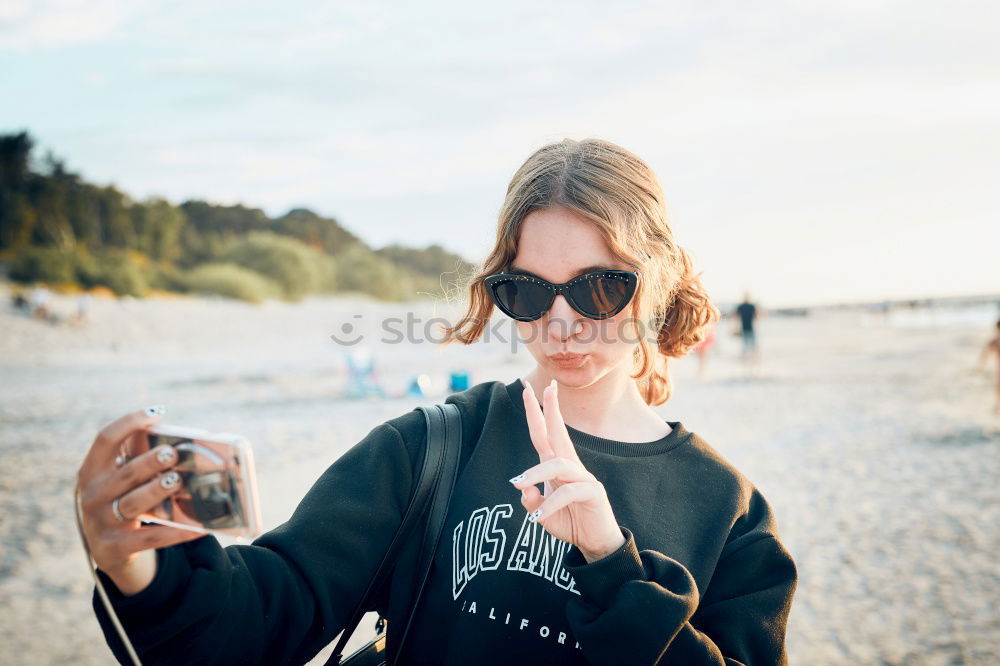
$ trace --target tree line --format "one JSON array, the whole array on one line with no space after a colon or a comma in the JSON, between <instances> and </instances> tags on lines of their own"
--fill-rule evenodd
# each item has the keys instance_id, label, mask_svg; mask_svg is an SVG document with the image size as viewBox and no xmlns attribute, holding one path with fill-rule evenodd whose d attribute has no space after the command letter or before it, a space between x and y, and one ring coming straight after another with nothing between
<instances>
[{"instance_id":1,"label":"tree line","mask_svg":"<svg viewBox=\"0 0 1000 666\"><path fill-rule=\"evenodd\" d=\"M374 250L335 220L303 208L273 219L259 209L193 200L176 205L159 197L136 201L112 185L100 186L86 182L50 152L38 159L29 132L0 134L0 257L11 280L23 283L42 282L88 288L102 285L121 295L143 296L153 289L186 293L208 293L258 302L268 297L295 301L310 293L361 292L384 300L404 300L440 293L445 284L474 269L470 263L436 245L420 249L394 245Z\"/></svg>"}]
</instances>

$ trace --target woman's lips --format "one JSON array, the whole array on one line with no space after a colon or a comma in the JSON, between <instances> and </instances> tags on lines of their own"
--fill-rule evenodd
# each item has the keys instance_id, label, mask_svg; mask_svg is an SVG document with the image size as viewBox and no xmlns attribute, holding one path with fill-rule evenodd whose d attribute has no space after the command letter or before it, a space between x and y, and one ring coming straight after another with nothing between
<instances>
[{"instance_id":1,"label":"woman's lips","mask_svg":"<svg viewBox=\"0 0 1000 666\"><path fill-rule=\"evenodd\" d=\"M573 368L577 368L583 365L587 358L587 354L573 354L559 353L548 356L549 360L560 367L569 369Z\"/></svg>"}]
</instances>

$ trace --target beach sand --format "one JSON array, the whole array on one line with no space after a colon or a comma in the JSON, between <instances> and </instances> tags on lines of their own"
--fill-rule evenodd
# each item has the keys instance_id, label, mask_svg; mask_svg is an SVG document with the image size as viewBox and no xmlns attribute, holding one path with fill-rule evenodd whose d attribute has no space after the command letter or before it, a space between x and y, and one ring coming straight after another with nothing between
<instances>
[{"instance_id":1,"label":"beach sand","mask_svg":"<svg viewBox=\"0 0 1000 666\"><path fill-rule=\"evenodd\" d=\"M848 312L760 320L758 337L764 357L759 376L747 377L739 362L739 342L723 324L704 379L698 379L693 356L673 362L674 397L657 412L701 435L754 482L775 508L782 538L798 565L799 581L786 638L792 664L988 664L1000 662L1000 564L995 553L1000 552L1000 419L992 413L991 377L971 371L996 315L993 310L954 318L913 311L880 316ZM282 523L324 468L378 424L415 407L444 399L450 370L468 369L471 383L512 380L533 367L526 349L511 350L508 325L488 343L440 348L425 340L390 345L409 313L419 313L418 334L431 316L455 319L456 307L433 303L381 304L362 298L311 298L297 304L269 303L258 306L211 298L96 299L83 326L53 325L12 310L8 288L0 289L0 517L0 664L114 663L90 606L92 583L71 512L76 470L99 428L125 412L161 402L169 409L162 422L242 433L254 444L265 529ZM346 340L345 323L374 350L378 372L391 395L401 392L416 374L427 373L433 391L425 397L345 399L345 348L329 339L334 332ZM353 641L357 645L369 637L374 618L368 617ZM54 307L71 313L74 299L56 296Z\"/></svg>"}]
</instances>

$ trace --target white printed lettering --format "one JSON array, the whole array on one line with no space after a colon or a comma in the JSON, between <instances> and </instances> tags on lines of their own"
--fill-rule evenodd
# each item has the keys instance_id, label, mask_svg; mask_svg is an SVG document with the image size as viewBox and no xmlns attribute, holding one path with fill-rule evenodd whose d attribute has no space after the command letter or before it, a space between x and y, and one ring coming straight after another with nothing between
<instances>
[{"instance_id":1,"label":"white printed lettering","mask_svg":"<svg viewBox=\"0 0 1000 666\"><path fill-rule=\"evenodd\" d=\"M564 556L571 545L556 538L544 530L542 526L528 520L526 515L523 521L511 555L508 560L507 569L527 572L550 580L559 587L575 594L580 594L575 588L575 581L563 565Z\"/></svg>"},{"instance_id":2,"label":"white printed lettering","mask_svg":"<svg viewBox=\"0 0 1000 666\"><path fill-rule=\"evenodd\" d=\"M510 518L513 514L513 507L509 504L500 504L491 508L483 507L476 509L469 517L467 530L465 521L458 522L453 531L452 556L452 576L453 598L457 599L468 583L481 571L496 570L502 560L506 543L506 532L497 526L498 520Z\"/></svg>"},{"instance_id":3,"label":"white printed lettering","mask_svg":"<svg viewBox=\"0 0 1000 666\"><path fill-rule=\"evenodd\" d=\"M464 527L464 521L457 524L453 532L453 542L452 546L453 564L452 571L453 599L457 599L467 583L469 579L468 570L464 561L460 560L460 549L461 537Z\"/></svg>"}]
</instances>

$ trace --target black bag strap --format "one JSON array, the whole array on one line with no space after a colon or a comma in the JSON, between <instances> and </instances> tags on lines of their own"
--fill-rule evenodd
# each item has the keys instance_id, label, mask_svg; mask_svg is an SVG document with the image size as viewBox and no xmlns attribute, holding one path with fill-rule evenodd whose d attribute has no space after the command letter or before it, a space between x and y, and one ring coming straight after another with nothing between
<instances>
[{"instance_id":1,"label":"black bag strap","mask_svg":"<svg viewBox=\"0 0 1000 666\"><path fill-rule=\"evenodd\" d=\"M404 541L417 524L425 509L429 510L425 533L422 539L418 572L419 579L416 594L399 645L401 649L419 601L442 530L457 472L461 449L461 415L458 407L451 403L441 403L426 407L418 407L424 414L427 427L427 441L421 467L404 517L374 575L325 666L338 666L343 658L343 650L364 614L364 609L370 598L381 585L392 568Z\"/></svg>"},{"instance_id":2,"label":"black bag strap","mask_svg":"<svg viewBox=\"0 0 1000 666\"><path fill-rule=\"evenodd\" d=\"M423 593L442 532L458 471L461 450L462 436L461 416L457 407L449 403L435 406L443 408L433 414L432 418L437 421L444 434L445 447L440 481L436 484L428 515L427 526L421 546L418 573L418 585L407 621L399 642L396 654L401 654L402 647L408 635Z\"/></svg>"}]
</instances>

